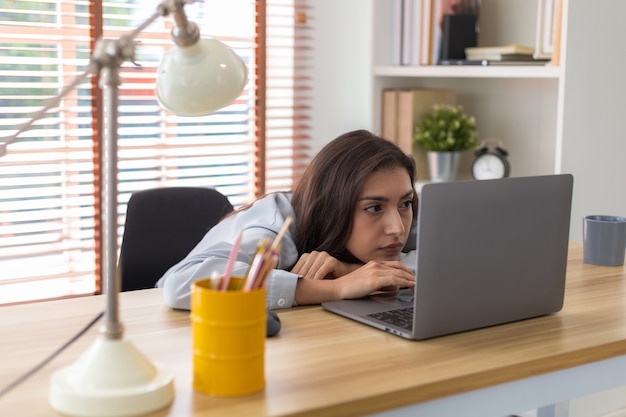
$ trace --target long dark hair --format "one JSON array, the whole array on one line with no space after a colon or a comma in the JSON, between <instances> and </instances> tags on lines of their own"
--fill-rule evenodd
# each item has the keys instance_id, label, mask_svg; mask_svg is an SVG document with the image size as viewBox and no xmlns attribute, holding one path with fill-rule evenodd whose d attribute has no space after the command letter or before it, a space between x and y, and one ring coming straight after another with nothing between
<instances>
[{"instance_id":1,"label":"long dark hair","mask_svg":"<svg viewBox=\"0 0 626 417\"><path fill-rule=\"evenodd\" d=\"M322 148L313 159L294 188L292 202L295 216L296 246L300 254L316 251L325 251L340 261L354 263L359 262L345 247L352 230L354 209L360 192L364 182L372 172L384 169L403 168L407 170L413 188L416 173L414 160L393 143L365 130L355 130L341 135ZM413 217L417 216L417 193L413 193Z\"/></svg>"}]
</instances>

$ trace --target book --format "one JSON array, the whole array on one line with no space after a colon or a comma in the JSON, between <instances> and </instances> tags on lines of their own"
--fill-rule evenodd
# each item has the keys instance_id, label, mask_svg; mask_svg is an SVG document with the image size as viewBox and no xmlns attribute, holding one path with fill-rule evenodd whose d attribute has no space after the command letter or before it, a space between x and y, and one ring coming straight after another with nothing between
<instances>
[{"instance_id":1,"label":"book","mask_svg":"<svg viewBox=\"0 0 626 417\"><path fill-rule=\"evenodd\" d=\"M443 20L442 4L443 0L433 0L431 7L431 18L432 18L430 27L431 33L430 38L431 42L430 51L430 63L433 65L439 61L441 49L442 29L442 18Z\"/></svg>"},{"instance_id":2,"label":"book","mask_svg":"<svg viewBox=\"0 0 626 417\"><path fill-rule=\"evenodd\" d=\"M552 57L553 49L553 44L554 28L556 13L556 0L538 0L537 5L536 31L535 38L535 50L534 54L535 58L545 58L549 59Z\"/></svg>"},{"instance_id":3,"label":"book","mask_svg":"<svg viewBox=\"0 0 626 417\"><path fill-rule=\"evenodd\" d=\"M444 17L442 30L441 53L440 59L462 59L466 58L465 49L469 47L475 47L477 44L477 17L472 15L454 15L446 14Z\"/></svg>"},{"instance_id":4,"label":"book","mask_svg":"<svg viewBox=\"0 0 626 417\"><path fill-rule=\"evenodd\" d=\"M532 48L516 44L511 44L509 45L486 47L471 47L465 48L466 59L469 60L533 60L534 49Z\"/></svg>"},{"instance_id":5,"label":"book","mask_svg":"<svg viewBox=\"0 0 626 417\"><path fill-rule=\"evenodd\" d=\"M466 48L466 52L475 53L488 53L511 54L522 54L531 55L535 52L533 48L517 44L507 44L509 45L493 46L482 46Z\"/></svg>"},{"instance_id":6,"label":"book","mask_svg":"<svg viewBox=\"0 0 626 417\"><path fill-rule=\"evenodd\" d=\"M414 150L413 143L413 137L416 124L422 119L425 114L432 113L434 104L448 104L452 105L456 104L456 95L453 90L443 89L423 89L418 88L414 89L398 89L396 137L395 142L407 155L412 155L416 162L419 174L419 178L423 179L428 176L427 161L425 150L417 147Z\"/></svg>"},{"instance_id":7,"label":"book","mask_svg":"<svg viewBox=\"0 0 626 417\"><path fill-rule=\"evenodd\" d=\"M499 53L489 54L484 53L478 54L470 54L466 54L466 59L471 60L479 60L502 61L531 61L535 59L532 55L520 54L497 54Z\"/></svg>"},{"instance_id":8,"label":"book","mask_svg":"<svg viewBox=\"0 0 626 417\"><path fill-rule=\"evenodd\" d=\"M420 59L420 65L430 65L431 63L430 59L431 55L431 23L433 18L432 15L432 6L433 0L423 0L422 19L420 23L421 27Z\"/></svg>"},{"instance_id":9,"label":"book","mask_svg":"<svg viewBox=\"0 0 626 417\"><path fill-rule=\"evenodd\" d=\"M391 41L391 65L401 65L402 58L402 41L403 33L402 35L403 23L402 14L403 0L392 0L391 25L392 36Z\"/></svg>"},{"instance_id":10,"label":"book","mask_svg":"<svg viewBox=\"0 0 626 417\"><path fill-rule=\"evenodd\" d=\"M549 60L542 59L540 60L536 59L530 60L488 60L484 59L482 60L440 60L438 65L447 66L519 66L546 66L550 64Z\"/></svg>"},{"instance_id":11,"label":"book","mask_svg":"<svg viewBox=\"0 0 626 417\"><path fill-rule=\"evenodd\" d=\"M420 65L420 56L422 29L421 24L422 20L423 0L402 0L402 35L401 46L402 44L401 61L401 65Z\"/></svg>"},{"instance_id":12,"label":"book","mask_svg":"<svg viewBox=\"0 0 626 417\"><path fill-rule=\"evenodd\" d=\"M552 60L552 66L560 66L561 41L562 21L563 7L562 0L556 0L556 13L554 25L553 43Z\"/></svg>"},{"instance_id":13,"label":"book","mask_svg":"<svg viewBox=\"0 0 626 417\"><path fill-rule=\"evenodd\" d=\"M398 89L385 89L382 93L382 106L381 135L382 137L397 144L397 121L398 99Z\"/></svg>"},{"instance_id":14,"label":"book","mask_svg":"<svg viewBox=\"0 0 626 417\"><path fill-rule=\"evenodd\" d=\"M475 21L479 22L479 0L432 0L431 8L430 35L431 44L430 49L430 64L435 66L443 57L443 28L445 16L474 16ZM464 36L460 37L464 43ZM454 58L449 56L445 58Z\"/></svg>"}]
</instances>

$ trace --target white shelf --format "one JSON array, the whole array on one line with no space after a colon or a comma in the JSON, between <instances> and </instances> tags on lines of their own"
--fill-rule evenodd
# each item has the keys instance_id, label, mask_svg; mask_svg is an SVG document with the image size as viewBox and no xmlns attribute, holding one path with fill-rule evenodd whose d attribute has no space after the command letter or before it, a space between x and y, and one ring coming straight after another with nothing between
<instances>
[{"instance_id":1,"label":"white shelf","mask_svg":"<svg viewBox=\"0 0 626 417\"><path fill-rule=\"evenodd\" d=\"M392 88L420 88L449 89L455 91L457 102L476 119L480 138L495 138L502 140L510 154L511 175L516 176L551 174L559 171L562 156L561 131L562 101L566 67L564 58L557 67L548 62L538 65L522 65L517 63L510 65L426 65L405 66L391 64L393 57L390 51L393 40L393 11L390 0L374 0L373 5L373 18L372 116L375 128L380 129L382 105L381 91ZM538 0L481 0L481 12L479 46L518 43L524 45L535 45ZM473 155L466 155L459 168L459 177L468 177ZM421 152L416 152L416 164L424 167L427 163ZM567 31L564 27L561 38L565 41Z\"/></svg>"},{"instance_id":2,"label":"white shelf","mask_svg":"<svg viewBox=\"0 0 626 417\"><path fill-rule=\"evenodd\" d=\"M544 66L519 66L521 65L501 66L435 66L374 66L374 76L389 77L456 78L526 78L549 79L558 79L561 74L561 68L547 64Z\"/></svg>"}]
</instances>

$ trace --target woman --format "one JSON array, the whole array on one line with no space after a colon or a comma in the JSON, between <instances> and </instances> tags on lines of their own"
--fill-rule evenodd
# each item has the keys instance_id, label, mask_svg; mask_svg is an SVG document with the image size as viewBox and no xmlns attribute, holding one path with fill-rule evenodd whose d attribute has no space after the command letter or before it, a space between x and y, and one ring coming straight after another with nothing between
<instances>
[{"instance_id":1,"label":"woman","mask_svg":"<svg viewBox=\"0 0 626 417\"><path fill-rule=\"evenodd\" d=\"M324 301L362 297L376 290L390 291L414 286L414 273L401 260L412 266L409 257L401 251L407 243L412 223L417 213L417 196L414 188L415 168L413 160L392 143L365 130L358 130L343 134L329 143L316 155L291 193L273 193L228 216L211 229L187 257L167 271L156 285L164 288L166 305L179 309L190 309L191 282L223 272L234 243L242 230L242 238L232 272L232 276L245 275L258 244L264 238L274 239L288 217L294 220L282 240L276 269L271 271L265 283L268 309L287 308L295 305L318 304Z\"/></svg>"}]
</instances>

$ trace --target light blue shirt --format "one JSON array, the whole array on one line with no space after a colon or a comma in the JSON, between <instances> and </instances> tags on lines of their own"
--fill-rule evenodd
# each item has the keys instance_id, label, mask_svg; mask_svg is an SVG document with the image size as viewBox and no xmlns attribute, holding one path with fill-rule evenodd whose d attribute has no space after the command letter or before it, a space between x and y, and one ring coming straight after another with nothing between
<instances>
[{"instance_id":1,"label":"light blue shirt","mask_svg":"<svg viewBox=\"0 0 626 417\"><path fill-rule=\"evenodd\" d=\"M239 233L243 231L242 239L232 271L233 276L244 276L249 268L249 263L256 251L258 242L265 238L274 239L288 216L294 217L290 194L272 193L254 202L252 206L227 217L211 229L189 254L177 264L171 267L157 283L157 287L164 287L165 304L172 308L190 310L191 284L198 279L209 278L215 272L221 275L225 269L230 253ZM277 267L270 272L265 282L267 309L287 308L296 305L294 298L298 275L287 271L295 265L299 256L294 240L295 227L293 222L281 241L281 247ZM414 251L402 256L402 261L415 271ZM408 239L414 239L411 235Z\"/></svg>"}]
</instances>

